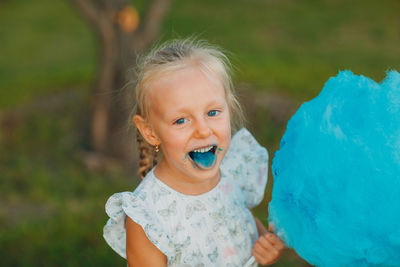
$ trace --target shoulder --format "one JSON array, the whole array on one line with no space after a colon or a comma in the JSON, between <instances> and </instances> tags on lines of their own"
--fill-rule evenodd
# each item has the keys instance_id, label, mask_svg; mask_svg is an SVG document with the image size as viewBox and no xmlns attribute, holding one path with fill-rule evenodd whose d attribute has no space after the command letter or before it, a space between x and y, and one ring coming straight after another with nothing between
<instances>
[{"instance_id":1,"label":"shoulder","mask_svg":"<svg viewBox=\"0 0 400 267\"><path fill-rule=\"evenodd\" d=\"M161 215L165 215L161 209L168 203L172 201L170 195L171 193L166 190L156 181L154 176L147 176L133 192L124 192L113 194L108 200L106 204L106 212L109 218L103 229L103 235L108 244L119 254L126 259L126 245L127 231L125 221L128 217L145 232L147 238L165 255L171 255L168 245L168 236L166 232L167 226L160 218Z\"/></svg>"},{"instance_id":2,"label":"shoulder","mask_svg":"<svg viewBox=\"0 0 400 267\"><path fill-rule=\"evenodd\" d=\"M140 208L147 208L149 203L147 200L150 196L150 189L153 185L154 182L150 179L146 180L145 178L138 186L133 192L128 191L124 192L114 193L107 201L105 207L107 213L111 219L116 219L122 214L127 212L125 211L133 209L136 210Z\"/></svg>"},{"instance_id":3,"label":"shoulder","mask_svg":"<svg viewBox=\"0 0 400 267\"><path fill-rule=\"evenodd\" d=\"M260 145L251 133L247 129L243 128L232 137L231 143L223 161L221 164L221 172L225 175L230 176L240 188L246 199L247 206L250 208L255 206L262 200L268 176L268 154L267 149Z\"/></svg>"},{"instance_id":4,"label":"shoulder","mask_svg":"<svg viewBox=\"0 0 400 267\"><path fill-rule=\"evenodd\" d=\"M233 174L237 173L243 175L247 171L251 169L256 169L265 170L268 166L268 153L267 149L260 145L251 133L247 129L243 128L232 137L231 143L225 156L221 164L221 170L227 174Z\"/></svg>"}]
</instances>

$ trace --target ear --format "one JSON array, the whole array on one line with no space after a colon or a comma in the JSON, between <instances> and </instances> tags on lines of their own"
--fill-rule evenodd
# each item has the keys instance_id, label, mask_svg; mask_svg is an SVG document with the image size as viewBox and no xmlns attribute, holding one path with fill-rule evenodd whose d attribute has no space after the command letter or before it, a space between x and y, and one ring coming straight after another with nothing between
<instances>
[{"instance_id":1,"label":"ear","mask_svg":"<svg viewBox=\"0 0 400 267\"><path fill-rule=\"evenodd\" d=\"M159 139L155 133L151 126L143 117L139 115L135 115L133 119L134 123L141 134L148 143L154 146L160 144L160 140Z\"/></svg>"}]
</instances>

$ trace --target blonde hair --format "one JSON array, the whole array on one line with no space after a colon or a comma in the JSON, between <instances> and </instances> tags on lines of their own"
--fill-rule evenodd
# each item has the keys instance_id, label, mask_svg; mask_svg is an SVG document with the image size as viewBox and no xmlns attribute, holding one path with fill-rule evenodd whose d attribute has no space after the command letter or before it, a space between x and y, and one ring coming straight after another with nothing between
<instances>
[{"instance_id":1,"label":"blonde hair","mask_svg":"<svg viewBox=\"0 0 400 267\"><path fill-rule=\"evenodd\" d=\"M154 48L146 55L140 57L137 66L137 75L135 89L136 102L130 117L130 123L134 115L139 115L147 120L149 116L149 105L148 90L152 80L168 73L174 72L193 65L198 66L205 75L215 75L220 78L225 91L226 100L228 105L231 117L231 127L234 132L243 125L244 121L243 111L234 92L232 82L231 75L232 71L230 62L226 55L218 48L209 44L204 41L195 40L193 37L186 39L178 39L172 40ZM137 130L137 138L140 155L139 170L139 174L144 177L157 163L156 154L153 147L145 141L141 135Z\"/></svg>"}]
</instances>

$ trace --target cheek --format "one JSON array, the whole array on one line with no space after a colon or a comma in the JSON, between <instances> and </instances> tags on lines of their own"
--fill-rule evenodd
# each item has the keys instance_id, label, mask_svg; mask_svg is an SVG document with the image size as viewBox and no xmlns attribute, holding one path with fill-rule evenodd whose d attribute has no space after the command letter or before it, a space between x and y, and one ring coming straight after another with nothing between
<instances>
[{"instance_id":1,"label":"cheek","mask_svg":"<svg viewBox=\"0 0 400 267\"><path fill-rule=\"evenodd\" d=\"M217 136L219 143L220 147L221 146L225 151L229 145L231 137L231 130L230 123L229 119L222 119L224 120L219 120L215 122L214 127L215 133Z\"/></svg>"},{"instance_id":2,"label":"cheek","mask_svg":"<svg viewBox=\"0 0 400 267\"><path fill-rule=\"evenodd\" d=\"M186 142L187 139L179 135L178 135L174 134L176 135L165 136L164 140L163 141L163 152L169 156L167 157L177 157L183 150L185 148Z\"/></svg>"},{"instance_id":3,"label":"cheek","mask_svg":"<svg viewBox=\"0 0 400 267\"><path fill-rule=\"evenodd\" d=\"M219 135L226 137L228 134L230 137L231 131L231 127L229 115L225 115L225 116L215 122L215 126L218 131L221 134Z\"/></svg>"}]
</instances>

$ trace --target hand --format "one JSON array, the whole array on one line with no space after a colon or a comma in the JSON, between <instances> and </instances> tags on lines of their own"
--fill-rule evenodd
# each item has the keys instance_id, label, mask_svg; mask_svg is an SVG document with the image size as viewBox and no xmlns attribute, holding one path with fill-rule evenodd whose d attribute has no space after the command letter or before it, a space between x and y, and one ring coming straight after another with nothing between
<instances>
[{"instance_id":1,"label":"hand","mask_svg":"<svg viewBox=\"0 0 400 267\"><path fill-rule=\"evenodd\" d=\"M272 232L272 227L270 226L267 232L259 237L259 238L255 243L252 253L255 259L259 264L264 265L269 265L274 263L282 256L285 246L283 242Z\"/></svg>"}]
</instances>

